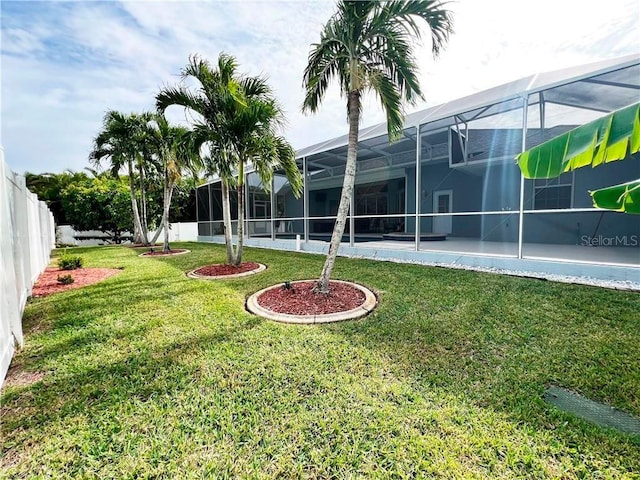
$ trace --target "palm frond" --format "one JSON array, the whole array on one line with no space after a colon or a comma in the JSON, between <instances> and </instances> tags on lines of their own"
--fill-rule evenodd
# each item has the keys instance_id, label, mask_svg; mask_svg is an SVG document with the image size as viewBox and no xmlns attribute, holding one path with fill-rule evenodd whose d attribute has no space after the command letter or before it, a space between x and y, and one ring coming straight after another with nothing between
<instances>
[{"instance_id":1,"label":"palm frond","mask_svg":"<svg viewBox=\"0 0 640 480\"><path fill-rule=\"evenodd\" d=\"M636 103L569 131L520 154L516 158L520 168L525 178L554 178L566 172L585 166L596 166L600 164L623 159L629 154L633 154L640 151L640 103Z\"/></svg>"},{"instance_id":2,"label":"palm frond","mask_svg":"<svg viewBox=\"0 0 640 480\"><path fill-rule=\"evenodd\" d=\"M176 105L193 110L199 114L204 116L207 112L207 105L203 98L193 94L190 90L183 86L176 87L163 87L156 96L156 108L160 113L164 113L169 106Z\"/></svg>"},{"instance_id":3,"label":"palm frond","mask_svg":"<svg viewBox=\"0 0 640 480\"><path fill-rule=\"evenodd\" d=\"M436 56L447 42L453 30L450 12L445 7L447 3L434 0L425 0L370 2L344 0L339 2L336 11L323 27L319 42L312 45L303 78L305 96L302 108L303 112L317 112L331 80L337 80L343 96L348 98L349 92L372 89L378 94L384 107L390 109L386 116L391 123L389 133L397 134L398 120L402 118L402 102L414 103L423 97L418 80L418 66L412 50L411 39L422 35L421 26L425 22L432 38L432 51Z\"/></svg>"},{"instance_id":4,"label":"palm frond","mask_svg":"<svg viewBox=\"0 0 640 480\"><path fill-rule=\"evenodd\" d=\"M618 185L608 187L589 192L592 198L594 206L598 208L640 215L640 178L633 181Z\"/></svg>"},{"instance_id":5,"label":"palm frond","mask_svg":"<svg viewBox=\"0 0 640 480\"><path fill-rule=\"evenodd\" d=\"M384 71L372 71L369 75L371 87L376 93L386 114L387 120L387 128L390 141L397 140L400 136L402 131L404 114L402 110L401 96L396 83L392 79L388 77Z\"/></svg>"},{"instance_id":6,"label":"palm frond","mask_svg":"<svg viewBox=\"0 0 640 480\"><path fill-rule=\"evenodd\" d=\"M394 23L402 27L408 33L420 39L422 32L417 20L421 19L428 25L431 36L433 56L438 56L441 50L446 44L453 30L453 22L451 14L445 7L449 3L436 0L414 0L409 1L395 0L383 3L371 22L372 33L386 30L389 24Z\"/></svg>"}]
</instances>

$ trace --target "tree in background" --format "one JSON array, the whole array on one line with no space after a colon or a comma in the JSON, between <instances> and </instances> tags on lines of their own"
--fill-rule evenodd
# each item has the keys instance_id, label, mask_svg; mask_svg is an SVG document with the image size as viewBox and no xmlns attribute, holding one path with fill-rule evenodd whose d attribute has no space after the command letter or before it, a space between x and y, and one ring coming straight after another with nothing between
<instances>
[{"instance_id":1,"label":"tree in background","mask_svg":"<svg viewBox=\"0 0 640 480\"><path fill-rule=\"evenodd\" d=\"M296 164L294 149L277 132L284 122L284 115L264 77L241 76L237 72L237 63L234 57L221 52L215 69L206 61L196 56L191 57L189 63L182 71L183 79L191 78L198 82L195 92L184 85L163 88L156 98L156 106L161 113L174 104L198 114L193 126L195 144L208 151L202 156L206 174L217 175L221 178L224 230L228 264L240 265L242 260L244 229L244 184L245 168L252 164L266 188L270 187L274 169L281 168L291 184L294 194L299 195L302 189L302 178ZM238 202L237 247L233 247L229 192L232 187L237 187Z\"/></svg>"},{"instance_id":2,"label":"tree in background","mask_svg":"<svg viewBox=\"0 0 640 480\"><path fill-rule=\"evenodd\" d=\"M329 282L344 230L355 180L359 121L362 109L361 96L368 91L373 91L378 97L386 114L389 139L393 140L400 135L403 125L402 100L413 104L417 98L423 98L417 76L417 67L410 42L413 37L420 37L419 21L423 20L431 32L432 52L435 57L446 43L452 30L451 14L440 0L383 1L343 0L338 2L337 11L324 26L319 43L313 45L304 74L303 84L306 92L302 111L317 112L331 79L337 79L342 94L346 97L349 128L347 156L342 193L329 249L316 291L324 293L329 292Z\"/></svg>"},{"instance_id":3,"label":"tree in background","mask_svg":"<svg viewBox=\"0 0 640 480\"><path fill-rule=\"evenodd\" d=\"M66 225L71 223L67 218L67 208L76 209L75 205L67 203L65 208L62 202L62 192L71 185L84 185L94 177L111 178L110 173L93 171L87 168L87 173L68 170L61 173L47 173L39 174L27 172L25 175L27 186L31 192L37 195L40 200L45 201L53 213L56 225ZM169 222L192 222L196 220L195 189L196 181L192 176L184 177L175 185L169 215ZM148 200L148 210L150 218L160 218L162 214L162 207L163 187L155 183L147 182L146 193ZM127 176L121 176L121 180L129 184L129 180ZM127 231L132 231L133 223L127 227ZM99 229L95 226L90 226L90 230Z\"/></svg>"},{"instance_id":4,"label":"tree in background","mask_svg":"<svg viewBox=\"0 0 640 480\"><path fill-rule=\"evenodd\" d=\"M122 178L115 179L104 176L89 178L69 184L61 192L61 204L67 221L77 231L97 230L110 235L114 243L121 243L123 232L130 230L133 223L129 190L126 179Z\"/></svg>"},{"instance_id":5,"label":"tree in background","mask_svg":"<svg viewBox=\"0 0 640 480\"><path fill-rule=\"evenodd\" d=\"M37 174L28 172L25 173L26 185L31 192L37 195L40 200L45 202L53 214L56 225L63 225L68 223L61 201L61 193L63 189L72 184L88 180L89 176L83 172L75 172L68 170L60 174L48 173Z\"/></svg>"}]
</instances>

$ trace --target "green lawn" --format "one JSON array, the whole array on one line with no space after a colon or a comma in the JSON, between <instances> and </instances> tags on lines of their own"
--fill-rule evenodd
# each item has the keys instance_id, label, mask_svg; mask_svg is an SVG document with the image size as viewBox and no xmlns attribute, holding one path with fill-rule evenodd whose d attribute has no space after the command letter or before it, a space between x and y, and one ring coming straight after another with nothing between
<instances>
[{"instance_id":1,"label":"green lawn","mask_svg":"<svg viewBox=\"0 0 640 480\"><path fill-rule=\"evenodd\" d=\"M374 313L358 321L318 326L282 325L255 317L244 311L244 301L252 292L275 283L318 276L323 260L322 256L247 249L245 259L268 264L268 271L241 279L216 282L187 279L184 273L198 266L224 261L223 246L187 244L192 253L171 258L137 258L137 252L121 246L78 249L88 267L125 267L121 274L95 285L31 301L25 313L26 346L13 360L24 371L47 373L40 382L2 390L2 476L49 478L380 478L636 478L640 468L640 438L597 427L548 406L541 399L546 384L561 385L640 416L640 294L447 269L338 258L334 278L354 280L375 289L381 303Z\"/></svg>"}]
</instances>

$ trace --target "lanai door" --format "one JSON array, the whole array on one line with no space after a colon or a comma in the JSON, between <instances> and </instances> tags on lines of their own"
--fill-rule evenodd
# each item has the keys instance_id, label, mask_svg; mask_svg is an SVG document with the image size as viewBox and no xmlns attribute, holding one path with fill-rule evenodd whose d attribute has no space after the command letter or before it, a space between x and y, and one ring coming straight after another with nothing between
<instances>
[{"instance_id":1,"label":"lanai door","mask_svg":"<svg viewBox=\"0 0 640 480\"><path fill-rule=\"evenodd\" d=\"M433 201L434 202L433 209L434 213L452 213L452 190L442 190L434 192ZM452 216L435 216L433 219L433 233L452 234Z\"/></svg>"}]
</instances>

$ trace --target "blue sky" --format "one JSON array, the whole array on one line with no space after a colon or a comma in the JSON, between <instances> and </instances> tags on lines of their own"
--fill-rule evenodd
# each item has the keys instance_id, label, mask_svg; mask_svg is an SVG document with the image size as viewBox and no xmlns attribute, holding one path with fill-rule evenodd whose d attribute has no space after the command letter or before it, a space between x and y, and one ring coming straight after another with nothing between
<instances>
[{"instance_id":1,"label":"blue sky","mask_svg":"<svg viewBox=\"0 0 640 480\"><path fill-rule=\"evenodd\" d=\"M284 133L297 149L347 132L345 103L335 88L331 89L318 115L304 115L299 112L303 97L302 76L310 45L318 40L321 27L335 9L333 1L242 1L238 0L179 2L18 1L1 0L1 137L5 159L15 172L59 172L67 169L80 170L89 165L87 159L93 137L98 133L104 112L111 109L129 112L153 109L155 93L164 85L175 83L190 54L196 53L213 61L222 50L237 57L242 72L253 74L266 73L287 113L288 123ZM640 52L640 5L634 0L613 0L595 3L582 0L542 0L524 3L511 0L459 0L449 5L454 14L456 32L438 60L432 60L428 44L417 45L421 68L420 80L427 100L409 111L440 103L540 71L550 70ZM366 98L362 126L380 122L384 118L375 98ZM171 119L185 118L181 111L171 111Z\"/></svg>"}]
</instances>

